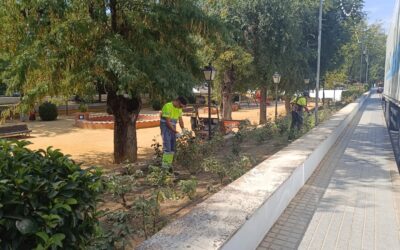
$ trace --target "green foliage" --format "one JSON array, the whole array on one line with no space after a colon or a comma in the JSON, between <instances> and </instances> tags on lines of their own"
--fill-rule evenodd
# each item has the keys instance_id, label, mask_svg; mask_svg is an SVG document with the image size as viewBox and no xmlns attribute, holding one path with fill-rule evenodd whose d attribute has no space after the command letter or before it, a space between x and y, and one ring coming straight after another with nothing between
<instances>
[{"instance_id":1,"label":"green foliage","mask_svg":"<svg viewBox=\"0 0 400 250\"><path fill-rule=\"evenodd\" d=\"M58 110L56 105L47 101L39 106L39 115L42 121L53 121L57 119L58 115Z\"/></svg>"},{"instance_id":2,"label":"green foliage","mask_svg":"<svg viewBox=\"0 0 400 250\"><path fill-rule=\"evenodd\" d=\"M85 103L80 103L79 107L78 108L79 112L87 112L88 110L88 105Z\"/></svg>"},{"instance_id":3,"label":"green foliage","mask_svg":"<svg viewBox=\"0 0 400 250\"><path fill-rule=\"evenodd\" d=\"M153 165L157 166L161 166L162 164L162 157L163 155L162 146L155 138L152 140L153 142L151 146L152 147L154 151L153 160Z\"/></svg>"},{"instance_id":4,"label":"green foliage","mask_svg":"<svg viewBox=\"0 0 400 250\"><path fill-rule=\"evenodd\" d=\"M261 144L269 139L271 139L276 133L277 135L277 128L275 124L269 120L268 119L267 123L258 128L255 129L252 133L252 135L257 142L257 143Z\"/></svg>"},{"instance_id":5,"label":"green foliage","mask_svg":"<svg viewBox=\"0 0 400 250\"><path fill-rule=\"evenodd\" d=\"M33 151L25 147L30 143L24 142L13 142L0 140L0 233L1 237L0 249L81 249L88 245L96 230L98 224L96 216L96 203L99 195L104 188L100 178L101 173L93 169L85 170L57 150L52 149Z\"/></svg>"},{"instance_id":6,"label":"green foliage","mask_svg":"<svg viewBox=\"0 0 400 250\"><path fill-rule=\"evenodd\" d=\"M0 96L7 94L6 93L6 91L7 87L4 83L0 82Z\"/></svg>"},{"instance_id":7,"label":"green foliage","mask_svg":"<svg viewBox=\"0 0 400 250\"><path fill-rule=\"evenodd\" d=\"M219 179L221 184L223 184L224 179L227 178L232 181L238 178L244 174L248 168L252 166L252 162L249 157L243 156L229 156L222 159L217 158L213 156L211 156L203 160L202 165L205 171L217 175Z\"/></svg>"},{"instance_id":8,"label":"green foliage","mask_svg":"<svg viewBox=\"0 0 400 250\"><path fill-rule=\"evenodd\" d=\"M354 101L362 95L365 91L365 90L364 86L351 86L346 90L342 92L342 100L346 103L350 103Z\"/></svg>"},{"instance_id":9,"label":"green foliage","mask_svg":"<svg viewBox=\"0 0 400 250\"><path fill-rule=\"evenodd\" d=\"M210 141L203 141L200 139L195 137L192 133L187 133L189 134L185 134L177 140L177 148L175 156L175 163L185 168L192 174L196 174L200 173L203 169L202 164L203 159L216 152L222 148L224 144L224 140L222 136L216 133Z\"/></svg>"},{"instance_id":10,"label":"green foliage","mask_svg":"<svg viewBox=\"0 0 400 250\"><path fill-rule=\"evenodd\" d=\"M162 109L162 105L160 100L154 99L156 100L153 100L151 101L152 109L156 111L160 111Z\"/></svg>"},{"instance_id":11,"label":"green foliage","mask_svg":"<svg viewBox=\"0 0 400 250\"><path fill-rule=\"evenodd\" d=\"M369 71L368 74L369 84L385 80L384 79L384 68L386 53L386 35L382 24L378 23L367 25L366 20L354 26L349 27L352 37L347 43L342 46L340 51L341 55L344 59L342 64L340 66L342 71L348 75L348 79L352 82L365 82L366 72L366 64L365 55L363 55L363 50L368 52ZM363 58L361 63L361 57Z\"/></svg>"},{"instance_id":12,"label":"green foliage","mask_svg":"<svg viewBox=\"0 0 400 250\"><path fill-rule=\"evenodd\" d=\"M276 126L278 131L281 136L284 134L289 130L290 126L290 119L286 116L278 116L277 120L275 122Z\"/></svg>"},{"instance_id":13,"label":"green foliage","mask_svg":"<svg viewBox=\"0 0 400 250\"><path fill-rule=\"evenodd\" d=\"M187 196L191 201L195 196L198 183L196 179L194 178L193 178L189 180L181 180L178 185L182 194L185 196Z\"/></svg>"},{"instance_id":14,"label":"green foliage","mask_svg":"<svg viewBox=\"0 0 400 250\"><path fill-rule=\"evenodd\" d=\"M107 185L107 190L113 197L117 199L121 199L121 203L124 207L128 207L127 200L126 195L127 197L127 194L131 193L136 190L136 181L134 176L132 175L112 175L108 177L106 181Z\"/></svg>"},{"instance_id":15,"label":"green foliage","mask_svg":"<svg viewBox=\"0 0 400 250\"><path fill-rule=\"evenodd\" d=\"M338 84L343 85L345 84L348 78L348 77L344 72L338 71L335 71L331 72L327 72L325 76L325 80L324 87L326 89L334 89Z\"/></svg>"}]
</instances>

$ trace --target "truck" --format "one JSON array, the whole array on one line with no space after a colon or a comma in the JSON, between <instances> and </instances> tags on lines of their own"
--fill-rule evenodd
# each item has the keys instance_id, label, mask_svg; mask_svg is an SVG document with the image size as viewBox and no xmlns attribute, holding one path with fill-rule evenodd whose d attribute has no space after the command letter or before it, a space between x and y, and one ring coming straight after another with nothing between
<instances>
[{"instance_id":1,"label":"truck","mask_svg":"<svg viewBox=\"0 0 400 250\"><path fill-rule=\"evenodd\" d=\"M392 22L387 39L386 53L385 74L384 84L382 97L382 101L385 117L389 130L396 131L400 131L400 71L399 73L400 67L400 0L396 0L396 3L392 20Z\"/></svg>"}]
</instances>

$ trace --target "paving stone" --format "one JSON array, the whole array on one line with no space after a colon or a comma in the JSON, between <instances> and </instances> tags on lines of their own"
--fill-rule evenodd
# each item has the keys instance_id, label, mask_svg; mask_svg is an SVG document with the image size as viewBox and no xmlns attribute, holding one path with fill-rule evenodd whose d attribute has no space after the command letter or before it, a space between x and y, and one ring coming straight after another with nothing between
<instances>
[{"instance_id":1,"label":"paving stone","mask_svg":"<svg viewBox=\"0 0 400 250\"><path fill-rule=\"evenodd\" d=\"M395 162L392 147L378 96L374 93L366 102L346 131L327 155L305 185L299 192L267 235L263 242L270 244L268 249L400 249L400 179Z\"/></svg>"}]
</instances>

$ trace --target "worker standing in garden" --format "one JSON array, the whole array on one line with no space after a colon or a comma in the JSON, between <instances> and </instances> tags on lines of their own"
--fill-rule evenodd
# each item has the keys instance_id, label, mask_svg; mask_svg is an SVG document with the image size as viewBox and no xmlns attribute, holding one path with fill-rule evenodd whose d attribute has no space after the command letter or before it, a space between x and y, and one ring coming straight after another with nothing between
<instances>
[{"instance_id":1,"label":"worker standing in garden","mask_svg":"<svg viewBox=\"0 0 400 250\"><path fill-rule=\"evenodd\" d=\"M182 116L182 110L187 104L187 100L183 97L180 96L173 101L166 103L163 107L161 113L161 118L160 123L161 133L163 144L163 149L162 166L166 168L171 169L174 157L176 144L176 138L179 133L176 129L176 125L178 122L183 132L185 130L183 121Z\"/></svg>"},{"instance_id":2,"label":"worker standing in garden","mask_svg":"<svg viewBox=\"0 0 400 250\"><path fill-rule=\"evenodd\" d=\"M289 140L293 139L294 133L294 129L301 130L303 123L304 118L303 117L304 109L306 112L310 112L309 111L307 107L307 97L309 96L308 92L304 91L302 95L296 96L291 100L291 112L292 120L290 128Z\"/></svg>"}]
</instances>

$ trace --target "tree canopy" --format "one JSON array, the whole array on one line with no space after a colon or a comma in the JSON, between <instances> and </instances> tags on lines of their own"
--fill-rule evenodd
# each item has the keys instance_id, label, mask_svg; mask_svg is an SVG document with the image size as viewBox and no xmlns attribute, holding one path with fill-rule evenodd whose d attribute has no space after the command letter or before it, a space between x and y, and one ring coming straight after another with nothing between
<instances>
[{"instance_id":1,"label":"tree canopy","mask_svg":"<svg viewBox=\"0 0 400 250\"><path fill-rule=\"evenodd\" d=\"M232 92L237 90L260 89L262 98L260 110L260 124L267 121L265 101L269 90L273 90L272 75L277 71L283 76L278 90L288 96L305 88L303 78L314 79L316 68L318 2L309 0L89 0L23 0L19 1L5 0L0 2L0 81L6 84L8 93L19 92L24 94L20 106L25 111L48 96L67 97L74 95L89 95L103 88L108 96L107 104L109 112L115 117L114 156L116 162L135 161L137 154L135 122L142 106L142 94L149 94L154 98L166 99L189 94L193 86L202 83L201 67L211 62L219 72L215 85L224 107L228 107L232 99ZM385 34L379 24L366 25L362 0L327 0L324 4L321 67L328 84L345 79L349 82L366 80L364 75L360 79L359 71L366 71L366 62L359 59L364 48L368 48L370 82L383 79ZM229 119L230 113L229 107L223 114Z\"/></svg>"}]
</instances>

